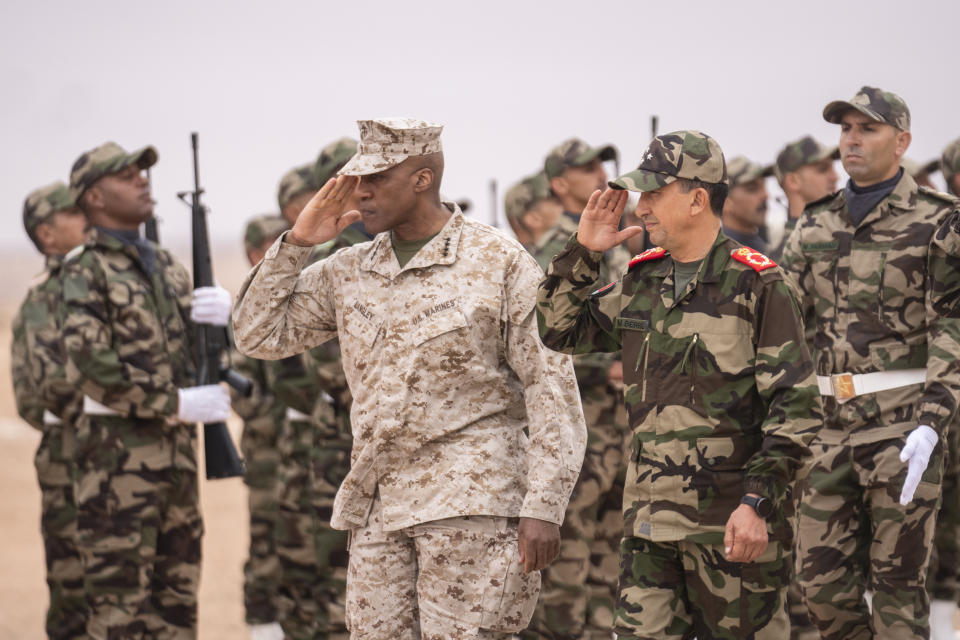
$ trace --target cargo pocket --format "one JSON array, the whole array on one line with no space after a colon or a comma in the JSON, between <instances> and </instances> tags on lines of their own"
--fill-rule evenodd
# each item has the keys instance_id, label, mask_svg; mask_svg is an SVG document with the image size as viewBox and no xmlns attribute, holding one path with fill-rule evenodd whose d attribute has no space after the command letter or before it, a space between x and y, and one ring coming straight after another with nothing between
<instances>
[{"instance_id":1,"label":"cargo pocket","mask_svg":"<svg viewBox=\"0 0 960 640\"><path fill-rule=\"evenodd\" d=\"M480 628L488 630L513 633L521 631L527 627L533 614L540 593L541 579L539 570L525 575L520 560L516 525L514 524L503 534L497 536L489 542L487 558L488 578L484 588Z\"/></svg>"},{"instance_id":2,"label":"cargo pocket","mask_svg":"<svg viewBox=\"0 0 960 640\"><path fill-rule=\"evenodd\" d=\"M778 638L789 638L789 624L785 608L786 587L791 576L790 567L792 555L783 553L781 545L771 541L764 552L753 562L740 564L741 575L739 601L740 631L743 637L754 637L757 632L763 630L763 637Z\"/></svg>"},{"instance_id":3,"label":"cargo pocket","mask_svg":"<svg viewBox=\"0 0 960 640\"><path fill-rule=\"evenodd\" d=\"M745 473L741 459L737 455L734 439L727 437L709 437L696 439L697 469L691 483L697 491L698 505L698 512L701 524L708 526L723 526L742 495Z\"/></svg>"}]
</instances>

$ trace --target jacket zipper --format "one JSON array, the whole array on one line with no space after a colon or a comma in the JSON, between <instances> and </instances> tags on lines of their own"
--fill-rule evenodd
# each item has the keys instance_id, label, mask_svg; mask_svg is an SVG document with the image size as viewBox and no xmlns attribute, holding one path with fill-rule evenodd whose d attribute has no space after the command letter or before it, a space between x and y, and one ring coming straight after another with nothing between
<instances>
[{"instance_id":1,"label":"jacket zipper","mask_svg":"<svg viewBox=\"0 0 960 640\"><path fill-rule=\"evenodd\" d=\"M694 351L699 340L699 334L695 333L690 343L684 353L680 366L681 372L686 373L686 368L691 355ZM694 400L694 392L696 380L696 362L694 358L690 376L690 388L689 401L692 406Z\"/></svg>"},{"instance_id":2,"label":"jacket zipper","mask_svg":"<svg viewBox=\"0 0 960 640\"><path fill-rule=\"evenodd\" d=\"M642 362L643 371L641 374L641 401L645 401L646 397L646 373L649 348L650 333L648 332L645 336L641 346L640 353L637 359L637 363L635 367L635 372L639 371Z\"/></svg>"}]
</instances>

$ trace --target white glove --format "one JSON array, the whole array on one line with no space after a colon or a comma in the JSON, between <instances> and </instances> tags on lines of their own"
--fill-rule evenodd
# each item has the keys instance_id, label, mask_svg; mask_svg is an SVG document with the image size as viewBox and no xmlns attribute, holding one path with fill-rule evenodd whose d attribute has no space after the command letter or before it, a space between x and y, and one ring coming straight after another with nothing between
<instances>
[{"instance_id":1,"label":"white glove","mask_svg":"<svg viewBox=\"0 0 960 640\"><path fill-rule=\"evenodd\" d=\"M217 286L211 287L201 287L194 289L191 304L191 319L194 323L221 326L228 326L231 307L231 296L224 288Z\"/></svg>"},{"instance_id":2,"label":"white glove","mask_svg":"<svg viewBox=\"0 0 960 640\"><path fill-rule=\"evenodd\" d=\"M221 422L226 421L230 413L230 399L229 392L222 386L218 384L212 384L178 389L179 400L178 417L184 423L196 423Z\"/></svg>"},{"instance_id":3,"label":"white glove","mask_svg":"<svg viewBox=\"0 0 960 640\"><path fill-rule=\"evenodd\" d=\"M900 454L900 460L908 463L908 471L903 486L899 501L901 505L907 505L912 501L922 476L928 465L930 457L939 439L937 433L930 427L926 425L920 425L908 434L905 445Z\"/></svg>"}]
</instances>

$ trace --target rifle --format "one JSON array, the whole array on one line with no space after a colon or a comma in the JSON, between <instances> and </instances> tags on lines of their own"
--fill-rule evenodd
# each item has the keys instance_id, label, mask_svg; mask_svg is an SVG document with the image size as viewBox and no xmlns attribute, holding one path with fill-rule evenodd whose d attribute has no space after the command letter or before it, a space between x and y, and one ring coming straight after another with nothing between
<instances>
[{"instance_id":1,"label":"rifle","mask_svg":"<svg viewBox=\"0 0 960 640\"><path fill-rule=\"evenodd\" d=\"M144 223L144 235L147 240L159 245L158 220L155 213L151 218ZM146 169L148 183L152 185L150 175L150 168Z\"/></svg>"},{"instance_id":2,"label":"rifle","mask_svg":"<svg viewBox=\"0 0 960 640\"><path fill-rule=\"evenodd\" d=\"M197 381L199 385L214 384L224 381L246 397L253 391L251 382L232 369L222 366L223 356L229 353L229 340L226 328L204 324L196 324L196 356L198 371ZM190 206L192 213L193 277L194 288L214 286L214 282L206 219L206 208L199 202L203 191L200 187L198 169L198 134L194 131L191 135L193 156L194 180L194 191L178 192L177 197ZM224 422L204 423L204 444L207 479L213 479L242 476L244 472L244 465L239 456Z\"/></svg>"}]
</instances>

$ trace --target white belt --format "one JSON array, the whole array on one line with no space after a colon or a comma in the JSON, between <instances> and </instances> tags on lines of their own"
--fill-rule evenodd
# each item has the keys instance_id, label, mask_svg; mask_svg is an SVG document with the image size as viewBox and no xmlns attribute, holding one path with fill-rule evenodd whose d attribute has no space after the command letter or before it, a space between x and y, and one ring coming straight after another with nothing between
<instances>
[{"instance_id":1,"label":"white belt","mask_svg":"<svg viewBox=\"0 0 960 640\"><path fill-rule=\"evenodd\" d=\"M44 426L58 426L62 424L61 419L50 411L48 410L44 410L42 419Z\"/></svg>"},{"instance_id":2,"label":"white belt","mask_svg":"<svg viewBox=\"0 0 960 640\"><path fill-rule=\"evenodd\" d=\"M829 376L817 376L820 393L825 396L834 396L840 404L860 395L869 394L925 382L927 369L906 369L905 370L885 371L862 374L841 373Z\"/></svg>"},{"instance_id":3,"label":"white belt","mask_svg":"<svg viewBox=\"0 0 960 640\"><path fill-rule=\"evenodd\" d=\"M303 422L308 422L312 421L311 416L295 409L291 407L286 407L285 418L290 421Z\"/></svg>"},{"instance_id":4,"label":"white belt","mask_svg":"<svg viewBox=\"0 0 960 640\"><path fill-rule=\"evenodd\" d=\"M85 395L83 401L83 413L90 415L111 416L119 416L123 414L102 404L90 397Z\"/></svg>"}]
</instances>

